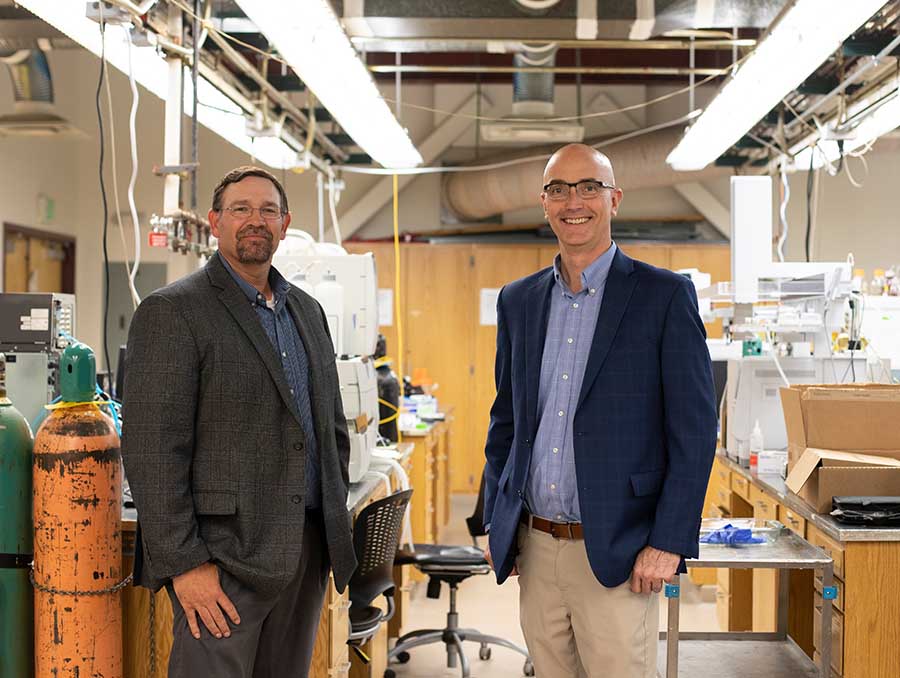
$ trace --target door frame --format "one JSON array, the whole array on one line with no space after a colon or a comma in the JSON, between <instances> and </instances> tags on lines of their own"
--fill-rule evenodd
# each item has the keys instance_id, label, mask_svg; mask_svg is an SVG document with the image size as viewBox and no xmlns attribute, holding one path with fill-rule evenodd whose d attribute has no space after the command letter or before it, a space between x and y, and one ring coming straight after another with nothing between
<instances>
[{"instance_id":1,"label":"door frame","mask_svg":"<svg viewBox=\"0 0 900 678\"><path fill-rule=\"evenodd\" d=\"M5 258L5 245L9 236L20 235L27 237L35 237L45 240L62 243L69 251L64 261L62 271L62 293L75 294L76 239L76 238L55 232L27 227L8 222L3 222L3 236L4 256Z\"/></svg>"}]
</instances>

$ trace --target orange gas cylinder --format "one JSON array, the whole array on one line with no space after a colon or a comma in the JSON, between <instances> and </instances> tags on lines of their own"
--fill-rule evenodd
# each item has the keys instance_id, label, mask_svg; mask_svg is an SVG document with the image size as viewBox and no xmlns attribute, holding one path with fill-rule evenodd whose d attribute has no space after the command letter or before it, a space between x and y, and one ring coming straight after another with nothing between
<instances>
[{"instance_id":1,"label":"orange gas cylinder","mask_svg":"<svg viewBox=\"0 0 900 678\"><path fill-rule=\"evenodd\" d=\"M111 419L92 403L96 386L95 355L86 345L76 344L66 349L60 361L61 402L46 418L35 437L33 474L34 498L35 678L122 678L122 620L121 599L122 567L120 523L122 482L120 441Z\"/></svg>"}]
</instances>

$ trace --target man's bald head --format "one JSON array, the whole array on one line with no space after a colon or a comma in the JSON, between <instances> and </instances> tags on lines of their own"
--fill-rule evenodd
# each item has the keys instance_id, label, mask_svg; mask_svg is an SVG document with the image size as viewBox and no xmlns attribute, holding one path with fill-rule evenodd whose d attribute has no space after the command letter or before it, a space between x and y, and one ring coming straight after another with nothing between
<instances>
[{"instance_id":1,"label":"man's bald head","mask_svg":"<svg viewBox=\"0 0 900 678\"><path fill-rule=\"evenodd\" d=\"M579 143L573 143L562 147L552 154L545 168L543 175L543 183L546 184L555 179L570 181L592 178L601 180L608 184L615 185L615 180L611 162L607 156L592 146Z\"/></svg>"}]
</instances>

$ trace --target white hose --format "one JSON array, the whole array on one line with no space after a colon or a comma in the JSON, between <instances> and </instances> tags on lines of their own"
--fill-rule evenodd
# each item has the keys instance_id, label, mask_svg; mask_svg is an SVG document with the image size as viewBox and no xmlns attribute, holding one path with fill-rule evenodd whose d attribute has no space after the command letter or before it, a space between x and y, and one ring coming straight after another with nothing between
<instances>
[{"instance_id":1,"label":"white hose","mask_svg":"<svg viewBox=\"0 0 900 678\"><path fill-rule=\"evenodd\" d=\"M788 225L786 211L790 196L790 191L786 168L786 163L782 162L780 170L783 189L783 198L780 206L779 213L781 225L781 233L777 245L777 254L779 262L784 262L784 245L788 236Z\"/></svg>"},{"instance_id":2,"label":"white hose","mask_svg":"<svg viewBox=\"0 0 900 678\"><path fill-rule=\"evenodd\" d=\"M559 0L515 0L517 4L521 5L521 6L531 10L544 10L552 8L559 3Z\"/></svg>"},{"instance_id":3,"label":"white hose","mask_svg":"<svg viewBox=\"0 0 900 678\"><path fill-rule=\"evenodd\" d=\"M342 246L342 237L336 211L335 180L333 174L329 176L328 195L329 206L333 229L335 234L335 240L338 246Z\"/></svg>"},{"instance_id":4,"label":"white hose","mask_svg":"<svg viewBox=\"0 0 900 678\"><path fill-rule=\"evenodd\" d=\"M132 95L132 104L129 119L129 128L131 148L132 171L128 188L128 201L134 228L134 260L129 275L129 285L134 304L138 305L141 301L136 289L135 280L139 269L141 256L141 239L140 226L134 196L134 191L138 170L138 160L136 126L136 117L139 104L139 92L135 80L132 62L132 35L129 28L126 32L128 48L128 64L129 78Z\"/></svg>"}]
</instances>

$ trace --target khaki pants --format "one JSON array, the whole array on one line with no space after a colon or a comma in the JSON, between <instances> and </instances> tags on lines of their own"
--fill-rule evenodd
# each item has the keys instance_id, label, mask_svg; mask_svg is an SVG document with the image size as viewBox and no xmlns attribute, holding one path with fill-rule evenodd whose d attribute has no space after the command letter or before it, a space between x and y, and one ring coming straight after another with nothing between
<instances>
[{"instance_id":1,"label":"khaki pants","mask_svg":"<svg viewBox=\"0 0 900 678\"><path fill-rule=\"evenodd\" d=\"M632 594L629 581L615 588L605 588L596 578L589 564L583 540L556 539L549 534L521 525L519 529L517 567L519 571L521 625L538 678L574 678L585 674L590 678L655 678L659 630L659 595Z\"/></svg>"}]
</instances>

